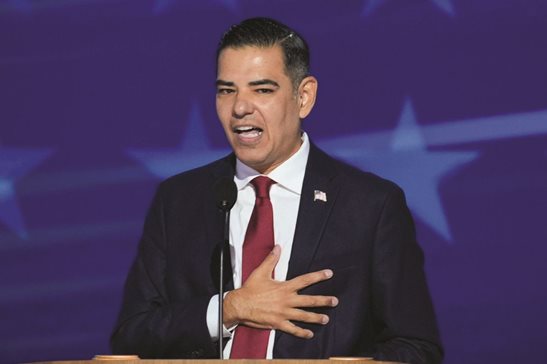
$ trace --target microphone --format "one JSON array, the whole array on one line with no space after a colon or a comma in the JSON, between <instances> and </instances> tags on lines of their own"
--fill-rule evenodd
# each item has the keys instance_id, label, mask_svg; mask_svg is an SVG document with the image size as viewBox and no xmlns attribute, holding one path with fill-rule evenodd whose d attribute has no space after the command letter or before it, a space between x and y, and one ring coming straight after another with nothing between
<instances>
[{"instance_id":1,"label":"microphone","mask_svg":"<svg viewBox=\"0 0 547 364\"><path fill-rule=\"evenodd\" d=\"M214 194L217 207L226 213L230 211L237 199L237 188L235 183L231 177L224 176L216 181L213 187Z\"/></svg>"},{"instance_id":2,"label":"microphone","mask_svg":"<svg viewBox=\"0 0 547 364\"><path fill-rule=\"evenodd\" d=\"M237 199L237 188L235 183L232 178L225 176L217 180L214 185L213 188L214 195L217 207L224 212L224 238L220 248L219 265L219 304L218 319L219 355L219 359L223 360L223 319L224 281L224 248L229 245L229 227L230 211Z\"/></svg>"}]
</instances>

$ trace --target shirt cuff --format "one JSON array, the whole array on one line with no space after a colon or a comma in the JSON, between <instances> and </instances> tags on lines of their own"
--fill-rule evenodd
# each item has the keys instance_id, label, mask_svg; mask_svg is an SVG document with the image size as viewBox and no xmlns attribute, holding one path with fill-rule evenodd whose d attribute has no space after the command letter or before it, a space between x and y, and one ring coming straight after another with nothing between
<instances>
[{"instance_id":1,"label":"shirt cuff","mask_svg":"<svg viewBox=\"0 0 547 364\"><path fill-rule=\"evenodd\" d=\"M219 299L219 295L217 294L212 296L209 302L206 315L206 321L210 336L213 341L218 341L218 319ZM223 324L223 338L231 338L236 325L228 330ZM224 292L224 297L225 297L228 292Z\"/></svg>"}]
</instances>

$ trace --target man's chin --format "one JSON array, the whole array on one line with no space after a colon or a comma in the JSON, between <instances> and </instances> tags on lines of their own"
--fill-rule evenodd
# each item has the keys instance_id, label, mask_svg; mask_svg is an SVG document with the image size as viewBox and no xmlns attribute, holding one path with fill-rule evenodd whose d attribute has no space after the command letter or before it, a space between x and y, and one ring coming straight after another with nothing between
<instances>
[{"instance_id":1,"label":"man's chin","mask_svg":"<svg viewBox=\"0 0 547 364\"><path fill-rule=\"evenodd\" d=\"M262 173L267 170L268 170L269 164L263 159L257 158L257 156L249 156L248 154L244 153L239 153L235 152L236 156L242 163L251 168L261 173Z\"/></svg>"}]
</instances>

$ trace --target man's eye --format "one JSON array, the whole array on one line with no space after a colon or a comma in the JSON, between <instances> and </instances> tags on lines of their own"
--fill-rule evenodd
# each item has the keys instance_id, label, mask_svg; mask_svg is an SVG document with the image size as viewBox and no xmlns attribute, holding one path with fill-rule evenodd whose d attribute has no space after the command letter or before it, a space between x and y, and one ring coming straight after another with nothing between
<instances>
[{"instance_id":1,"label":"man's eye","mask_svg":"<svg viewBox=\"0 0 547 364\"><path fill-rule=\"evenodd\" d=\"M257 91L255 92L262 94L268 94L273 92L275 90L268 88L260 88L255 90Z\"/></svg>"},{"instance_id":2,"label":"man's eye","mask_svg":"<svg viewBox=\"0 0 547 364\"><path fill-rule=\"evenodd\" d=\"M217 89L217 94L223 95L233 93L234 91L233 89L225 88L221 88Z\"/></svg>"}]
</instances>

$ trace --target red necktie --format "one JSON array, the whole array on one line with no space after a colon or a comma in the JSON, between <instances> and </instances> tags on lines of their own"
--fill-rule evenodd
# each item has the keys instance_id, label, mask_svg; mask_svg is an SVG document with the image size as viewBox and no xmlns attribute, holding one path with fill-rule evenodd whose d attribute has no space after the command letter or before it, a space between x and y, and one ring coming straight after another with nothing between
<instances>
[{"instance_id":1,"label":"red necktie","mask_svg":"<svg viewBox=\"0 0 547 364\"><path fill-rule=\"evenodd\" d=\"M265 176L258 176L251 181L255 189L256 198L254 208L248 226L243 244L242 285L248 277L260 264L271 251L274 246L273 213L271 202L269 196L270 186L276 182ZM242 325L239 325L235 331L234 341L230 356L231 359L265 359L270 331L269 329L257 329Z\"/></svg>"}]
</instances>

